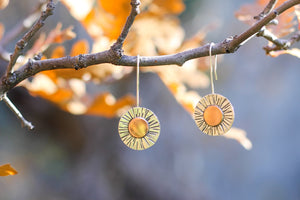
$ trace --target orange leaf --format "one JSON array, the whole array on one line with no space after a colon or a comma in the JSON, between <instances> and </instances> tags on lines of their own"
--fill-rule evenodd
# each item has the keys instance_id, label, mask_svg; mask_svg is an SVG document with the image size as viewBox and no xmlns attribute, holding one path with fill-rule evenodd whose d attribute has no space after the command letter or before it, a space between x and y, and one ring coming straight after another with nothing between
<instances>
[{"instance_id":1,"label":"orange leaf","mask_svg":"<svg viewBox=\"0 0 300 200\"><path fill-rule=\"evenodd\" d=\"M3 9L9 4L9 0L0 0L0 10Z\"/></svg>"},{"instance_id":2,"label":"orange leaf","mask_svg":"<svg viewBox=\"0 0 300 200\"><path fill-rule=\"evenodd\" d=\"M89 44L87 40L80 40L76 42L72 47L71 51L70 56L76 56L80 54L85 54L89 52Z\"/></svg>"},{"instance_id":3,"label":"orange leaf","mask_svg":"<svg viewBox=\"0 0 300 200\"><path fill-rule=\"evenodd\" d=\"M43 91L29 92L33 95L37 95L41 97L59 105L63 105L64 103L72 98L72 92L71 90L63 89L58 89L55 93L52 94L48 94Z\"/></svg>"},{"instance_id":4,"label":"orange leaf","mask_svg":"<svg viewBox=\"0 0 300 200\"><path fill-rule=\"evenodd\" d=\"M122 109L124 109L132 106L135 102L135 98L134 98L130 95L125 96L117 100L114 99L116 98L109 93L104 93L99 95L94 99L94 100L90 107L88 109L86 113L86 114L95 115L99 115L110 118L114 117L122 112Z\"/></svg>"},{"instance_id":5,"label":"orange leaf","mask_svg":"<svg viewBox=\"0 0 300 200\"><path fill-rule=\"evenodd\" d=\"M1 23L0 24L0 41L2 39L5 29L4 25Z\"/></svg>"},{"instance_id":6,"label":"orange leaf","mask_svg":"<svg viewBox=\"0 0 300 200\"><path fill-rule=\"evenodd\" d=\"M125 13L129 13L130 9L130 1L126 0L113 0L115 1L107 0L98 0L98 4L101 5L101 6L105 11L110 13L114 15L119 15Z\"/></svg>"},{"instance_id":7,"label":"orange leaf","mask_svg":"<svg viewBox=\"0 0 300 200\"><path fill-rule=\"evenodd\" d=\"M106 21L110 22L106 24L106 28L104 25L103 28L107 30L105 30L105 35L106 35L111 39L116 39L119 35L126 21L128 14L129 16L131 6L130 5L130 1L126 0L116 0L112 2L111 0L98 0L98 5L102 7L98 10L103 10L107 12L107 14L102 16L102 17L106 18Z\"/></svg>"},{"instance_id":8,"label":"orange leaf","mask_svg":"<svg viewBox=\"0 0 300 200\"><path fill-rule=\"evenodd\" d=\"M157 8L157 12L154 13L163 14L179 14L184 11L185 7L185 6L182 0L154 0L150 6L150 10L153 5L154 8L154 5L156 10Z\"/></svg>"},{"instance_id":9,"label":"orange leaf","mask_svg":"<svg viewBox=\"0 0 300 200\"><path fill-rule=\"evenodd\" d=\"M296 48L291 49L278 51L273 51L269 53L272 57L276 57L283 54L289 54L297 57L300 58L300 49Z\"/></svg>"},{"instance_id":10,"label":"orange leaf","mask_svg":"<svg viewBox=\"0 0 300 200\"><path fill-rule=\"evenodd\" d=\"M4 176L13 175L19 174L18 173L10 164L7 164L0 166L0 176Z\"/></svg>"},{"instance_id":11,"label":"orange leaf","mask_svg":"<svg viewBox=\"0 0 300 200\"><path fill-rule=\"evenodd\" d=\"M295 6L295 13L297 17L298 23L298 28L300 31L300 5L296 5L298 6Z\"/></svg>"},{"instance_id":12,"label":"orange leaf","mask_svg":"<svg viewBox=\"0 0 300 200\"><path fill-rule=\"evenodd\" d=\"M51 57L52 58L60 58L65 56L65 48L62 46L57 46L53 51Z\"/></svg>"},{"instance_id":13,"label":"orange leaf","mask_svg":"<svg viewBox=\"0 0 300 200\"><path fill-rule=\"evenodd\" d=\"M126 51L130 51L133 55L139 54L146 55L169 54L174 53L182 44L184 37L184 31L180 24L178 19L174 18L167 18L156 16L152 14L143 14L140 18L136 19L132 29L129 34L125 45Z\"/></svg>"},{"instance_id":14,"label":"orange leaf","mask_svg":"<svg viewBox=\"0 0 300 200\"><path fill-rule=\"evenodd\" d=\"M105 24L109 24L108 20L106 20L106 18L105 13L100 13L101 11L96 7L95 7L90 10L90 11L82 21L81 21L87 32L94 38L96 38L102 35L103 35L103 27Z\"/></svg>"}]
</instances>

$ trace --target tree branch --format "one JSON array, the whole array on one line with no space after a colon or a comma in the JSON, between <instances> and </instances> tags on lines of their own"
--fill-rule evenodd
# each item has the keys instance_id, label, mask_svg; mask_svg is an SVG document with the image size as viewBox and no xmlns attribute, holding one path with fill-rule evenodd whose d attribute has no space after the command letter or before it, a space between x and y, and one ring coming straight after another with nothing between
<instances>
[{"instance_id":1,"label":"tree branch","mask_svg":"<svg viewBox=\"0 0 300 200\"><path fill-rule=\"evenodd\" d=\"M266 54L268 54L272 51L284 50L288 49L295 43L300 41L300 31L298 31L289 39L281 39L275 38L277 40L272 40L275 39L269 40L275 44L276 45L270 46L263 47L266 52Z\"/></svg>"},{"instance_id":2,"label":"tree branch","mask_svg":"<svg viewBox=\"0 0 300 200\"><path fill-rule=\"evenodd\" d=\"M286 40L280 39L271 32L265 28L263 27L257 34L258 37L263 37L277 46L279 46L283 48L285 48L286 44Z\"/></svg>"},{"instance_id":3,"label":"tree branch","mask_svg":"<svg viewBox=\"0 0 300 200\"><path fill-rule=\"evenodd\" d=\"M270 31L264 27L257 33L258 38L259 37L263 37L274 44L273 46L267 46L263 48L266 52L266 54L268 54L272 51L283 50L285 50L289 48L295 43L299 41L300 41L300 31L296 32L290 39L281 39L279 38ZM272 10L277 2L277 0L270 0L270 1L263 11L257 16L256 16L253 18L259 20ZM274 24L277 25L277 24L278 23Z\"/></svg>"},{"instance_id":4,"label":"tree branch","mask_svg":"<svg viewBox=\"0 0 300 200\"><path fill-rule=\"evenodd\" d=\"M9 62L10 60L10 53L8 52L4 49L5 45L6 45L14 39L24 31L32 27L33 23L39 18L42 7L47 3L40 1L38 5L36 7L27 18L25 18L22 22L17 24L2 37L0 41L0 58Z\"/></svg>"},{"instance_id":5,"label":"tree branch","mask_svg":"<svg viewBox=\"0 0 300 200\"><path fill-rule=\"evenodd\" d=\"M236 37L236 39L231 42L229 46L230 47L229 50L232 50L228 52L234 52L234 48L239 47L239 43L240 44L244 41L245 41L250 37L257 33L259 31L266 25L271 21L288 9L298 4L300 4L300 0L289 0L287 1L286 1L280 6L268 14L243 33Z\"/></svg>"},{"instance_id":6,"label":"tree branch","mask_svg":"<svg viewBox=\"0 0 300 200\"><path fill-rule=\"evenodd\" d=\"M264 9L259 15L255 16L254 15L254 19L259 20L271 12L275 6L278 0L270 0L269 2Z\"/></svg>"},{"instance_id":7,"label":"tree branch","mask_svg":"<svg viewBox=\"0 0 300 200\"><path fill-rule=\"evenodd\" d=\"M38 19L40 15L40 11L45 2L40 2L34 10L29 15L29 16L25 18L22 22L15 25L11 30L7 32L3 38L1 38L0 45L2 48L18 36L24 31L32 27L33 23Z\"/></svg>"},{"instance_id":8,"label":"tree branch","mask_svg":"<svg viewBox=\"0 0 300 200\"><path fill-rule=\"evenodd\" d=\"M21 122L22 124L22 126L26 127L30 130L34 129L34 127L31 122L27 121L23 116L21 113L10 100L7 96L5 92L4 94L0 99L1 100L3 100L6 104L13 112Z\"/></svg>"},{"instance_id":9,"label":"tree branch","mask_svg":"<svg viewBox=\"0 0 300 200\"><path fill-rule=\"evenodd\" d=\"M131 4L132 8L129 16L128 17L124 27L120 35L115 43L111 46L111 50L114 52L117 57L117 58L121 58L123 56L123 52L122 47L125 40L135 19L135 18L140 12L139 8L140 2L139 0L131 0Z\"/></svg>"},{"instance_id":10,"label":"tree branch","mask_svg":"<svg viewBox=\"0 0 300 200\"><path fill-rule=\"evenodd\" d=\"M55 59L51 59L36 61L31 59L22 67L8 76L2 77L2 83L0 87L0 94L3 94L14 87L23 80L40 72L47 70L72 68L77 69L85 68L92 65L104 63L109 63L117 65L130 66L136 66L136 56L131 56L123 55L122 47L123 43L136 16L139 12L138 7L140 3L139 0L131 0L132 9L131 12L120 36L115 44L109 50L93 54L87 54L70 57L69 56ZM212 55L220 54L233 53L246 41L254 35L278 15L279 15L286 10L300 3L300 0L288 0L272 12L268 14L247 30L239 35L231 38L227 38L222 42L215 44L212 50ZM187 61L193 59L201 57L208 56L209 52L209 44L204 45L204 46L174 54L159 56L141 57L140 66L148 66L169 65L173 64L181 66ZM116 58L116 52L122 53ZM54 8L53 4L50 8ZM45 19L45 16L40 18Z\"/></svg>"},{"instance_id":11,"label":"tree branch","mask_svg":"<svg viewBox=\"0 0 300 200\"><path fill-rule=\"evenodd\" d=\"M23 80L36 74L42 71L58 69L79 69L98 64L107 63L124 66L131 66L135 67L137 60L136 56L131 56L123 55L122 46L136 15L138 14L138 10L139 0L131 0L132 9L131 12L120 36L115 44L108 50L102 52L91 54L83 54L72 57L69 56L55 59L37 60L30 60L22 67L9 75L2 77L0 88L0 95L5 93L14 87ZM212 49L212 55L221 54L233 53L243 44L258 33L269 22L288 9L300 3L300 0L288 0L272 12L269 13L246 31L237 36L227 38L223 41L215 44ZM203 57L209 55L209 44L196 48L174 54L158 56L146 56L140 57L140 67L166 65L175 65L182 66L186 61L197 58ZM117 57L116 52L121 52Z\"/></svg>"},{"instance_id":12,"label":"tree branch","mask_svg":"<svg viewBox=\"0 0 300 200\"><path fill-rule=\"evenodd\" d=\"M10 60L7 69L6 74L1 78L0 87L0 100L3 100L7 105L16 115L21 121L24 126L30 129L34 128L32 124L26 120L6 95L7 92L22 81L42 71L58 69L79 69L98 64L107 63L126 66L136 66L137 60L137 56L125 56L122 48L125 40L136 17L139 13L140 0L131 0L131 4L132 8L122 31L116 42L112 45L110 49L102 52L91 54L82 54L72 57L68 56L55 59L38 60L29 59L28 62L16 71L12 71L17 60L26 44L43 25L46 18L53 14L53 11L55 7L53 0L48 0L46 11L43 11L39 19L17 43L15 47L14 53L10 56ZM211 50L211 55L233 53L241 46L254 36L258 34L263 34L264 37L272 41L279 46L290 45L295 42L300 40L300 34L298 33L288 42L284 42L276 38L272 34L267 32L264 28L265 26L286 10L300 3L300 0L290 0L286 1L280 6L272 12L271 11L278 0L270 0L269 3L259 16L258 22L244 32L237 36L227 38L222 42L216 43ZM207 45L170 55L156 56L140 57L140 66L176 65L181 66L187 61L193 59L208 56L210 49L210 44L205 44Z\"/></svg>"},{"instance_id":13,"label":"tree branch","mask_svg":"<svg viewBox=\"0 0 300 200\"><path fill-rule=\"evenodd\" d=\"M13 68L19 56L22 55L22 51L27 44L30 40L36 33L44 24L45 20L51 15L53 14L53 11L55 7L53 1L54 0L48 0L47 7L45 11L43 11L39 19L29 30L23 37L23 38L18 41L15 47L14 52L14 53L10 55L10 60L7 67L6 75L9 76L13 72Z\"/></svg>"}]
</instances>

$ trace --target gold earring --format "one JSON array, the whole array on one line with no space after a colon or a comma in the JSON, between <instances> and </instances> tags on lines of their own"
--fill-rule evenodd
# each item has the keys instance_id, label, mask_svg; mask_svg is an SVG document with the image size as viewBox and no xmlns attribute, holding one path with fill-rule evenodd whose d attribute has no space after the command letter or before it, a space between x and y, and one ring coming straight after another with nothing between
<instances>
[{"instance_id":1,"label":"gold earring","mask_svg":"<svg viewBox=\"0 0 300 200\"><path fill-rule=\"evenodd\" d=\"M119 134L121 139L124 143L126 145L130 148L136 150L144 150L154 145L158 138L160 134L160 124L158 119L154 113L150 110L146 108L139 106L139 66L140 58L138 54L137 59L137 79L136 77L137 82L136 84L137 88L136 90L137 106L132 108L125 113L120 119L118 129Z\"/></svg>"},{"instance_id":2,"label":"gold earring","mask_svg":"<svg viewBox=\"0 0 300 200\"><path fill-rule=\"evenodd\" d=\"M212 62L212 48L214 44L212 42L209 47L210 65L210 74L212 93L207 95L200 99L195 108L194 114L194 118L197 126L202 132L208 135L216 136L218 135L222 135L229 131L234 121L234 109L230 101L225 97L219 94L214 94L213 71L214 71L215 78L217 81L217 72L216 74L217 66L217 55L215 55L215 59L214 68Z\"/></svg>"}]
</instances>

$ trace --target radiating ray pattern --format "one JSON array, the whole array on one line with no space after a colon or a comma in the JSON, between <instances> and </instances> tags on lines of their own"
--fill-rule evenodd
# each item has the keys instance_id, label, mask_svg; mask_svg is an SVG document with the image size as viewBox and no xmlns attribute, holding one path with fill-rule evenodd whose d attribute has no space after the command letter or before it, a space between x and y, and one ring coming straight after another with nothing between
<instances>
[{"instance_id":1,"label":"radiating ray pattern","mask_svg":"<svg viewBox=\"0 0 300 200\"><path fill-rule=\"evenodd\" d=\"M195 108L194 115L194 117L196 124L201 131L206 134L214 136L221 135L222 135L229 131L233 123L234 119L234 110L232 105L229 100L225 97L219 94L209 94L200 99ZM204 113L205 109L210 106L218 106L222 112L223 114L223 118L221 123L215 126L211 126L207 124L204 118Z\"/></svg>"},{"instance_id":2,"label":"radiating ray pattern","mask_svg":"<svg viewBox=\"0 0 300 200\"><path fill-rule=\"evenodd\" d=\"M142 107L134 107L127 111L120 119L118 129L121 140L130 148L136 150L143 150L148 148L154 145L158 138L160 134L160 124L158 119L154 113L150 110L146 108ZM142 118L147 121L149 127L147 133L144 137L140 138L135 137L130 134L129 129L128 127L131 120L138 117Z\"/></svg>"}]
</instances>

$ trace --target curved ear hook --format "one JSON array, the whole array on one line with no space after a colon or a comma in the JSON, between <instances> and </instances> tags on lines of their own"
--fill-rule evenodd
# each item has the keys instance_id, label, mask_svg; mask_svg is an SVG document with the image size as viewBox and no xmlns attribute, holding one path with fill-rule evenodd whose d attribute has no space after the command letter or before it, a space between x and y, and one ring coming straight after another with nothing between
<instances>
[{"instance_id":1,"label":"curved ear hook","mask_svg":"<svg viewBox=\"0 0 300 200\"><path fill-rule=\"evenodd\" d=\"M137 55L137 67L136 82L136 97L137 107L139 107L139 69L140 65L139 67L140 60L140 56L138 55Z\"/></svg>"},{"instance_id":2,"label":"curved ear hook","mask_svg":"<svg viewBox=\"0 0 300 200\"><path fill-rule=\"evenodd\" d=\"M217 79L217 55L215 55L214 63L214 67L213 68L212 59L212 48L214 45L213 41L212 43L210 43L209 51L210 61L210 76L211 82L212 94L214 94L214 87L213 76L213 72L214 70L214 74L216 81Z\"/></svg>"}]
</instances>

